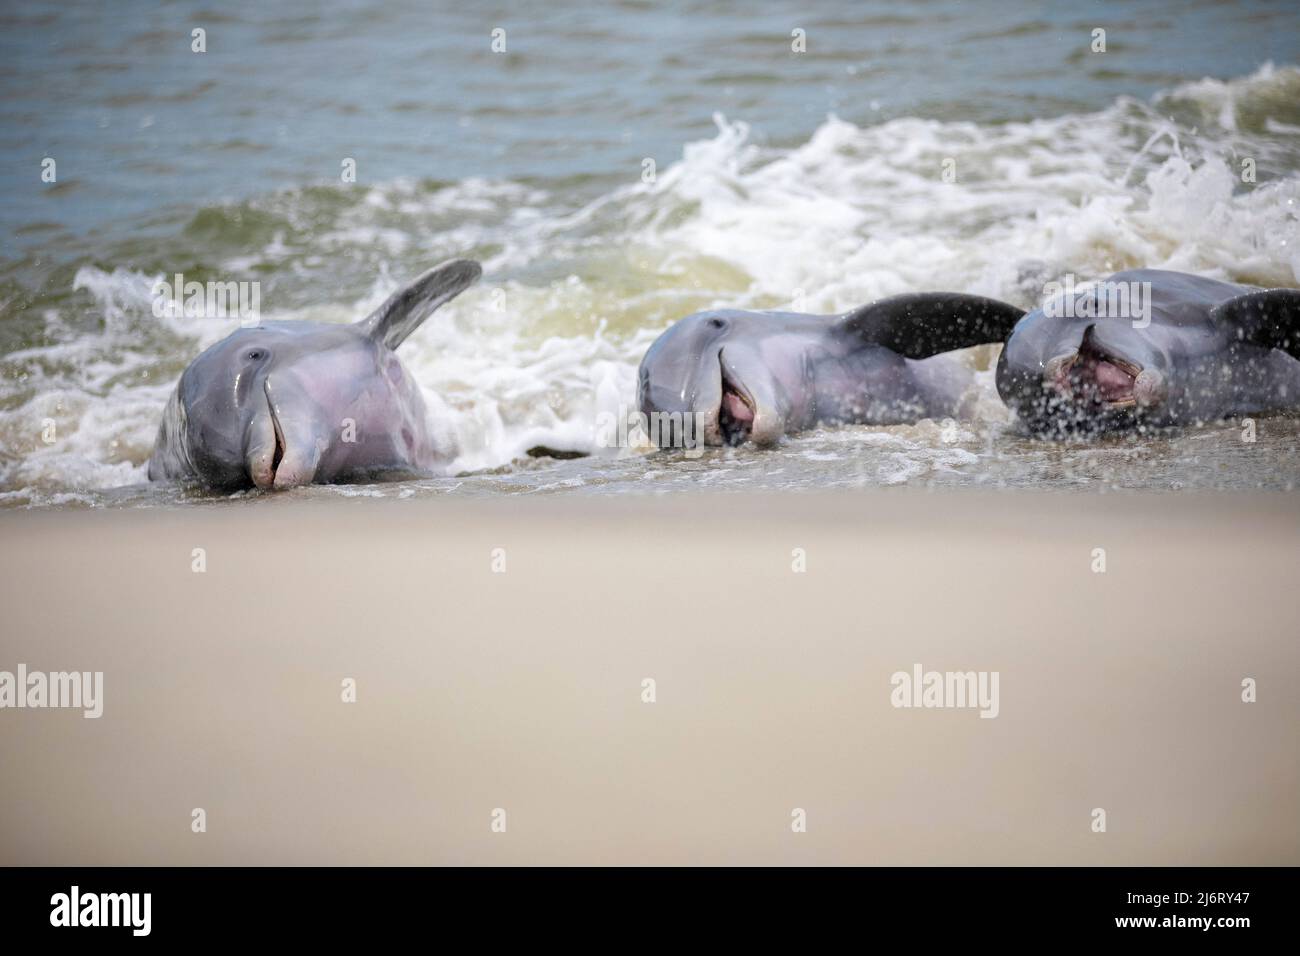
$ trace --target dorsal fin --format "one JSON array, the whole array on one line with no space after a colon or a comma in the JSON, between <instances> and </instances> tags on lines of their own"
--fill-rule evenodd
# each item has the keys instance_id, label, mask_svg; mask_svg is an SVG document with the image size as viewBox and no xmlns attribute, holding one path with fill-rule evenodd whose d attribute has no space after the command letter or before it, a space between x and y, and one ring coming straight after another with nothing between
<instances>
[{"instance_id":1,"label":"dorsal fin","mask_svg":"<svg viewBox=\"0 0 1300 956\"><path fill-rule=\"evenodd\" d=\"M835 328L843 334L855 336L865 344L881 345L907 358L920 359L944 352L976 345L1004 341L1025 312L1015 306L986 297L957 293L909 293L886 298L844 314Z\"/></svg>"},{"instance_id":2,"label":"dorsal fin","mask_svg":"<svg viewBox=\"0 0 1300 956\"><path fill-rule=\"evenodd\" d=\"M454 259L435 266L393 294L371 314L358 323L369 337L381 342L390 349L395 349L434 311L469 287L481 276L482 268L477 262L465 259Z\"/></svg>"}]
</instances>

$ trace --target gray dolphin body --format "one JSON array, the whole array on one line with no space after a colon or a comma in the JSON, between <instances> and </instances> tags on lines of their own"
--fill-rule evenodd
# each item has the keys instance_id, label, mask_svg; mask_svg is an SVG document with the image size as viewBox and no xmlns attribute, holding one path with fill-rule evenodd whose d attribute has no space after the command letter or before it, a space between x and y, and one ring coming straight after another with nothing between
<instances>
[{"instance_id":1,"label":"gray dolphin body","mask_svg":"<svg viewBox=\"0 0 1300 956\"><path fill-rule=\"evenodd\" d=\"M1009 336L999 360L996 377L999 394L1033 433L1060 435L1108 430L1143 423L1159 427L1197 422L1300 405L1300 291L1287 289L1266 290L1169 271L1132 270L1112 275L1093 288L1050 303L1025 315Z\"/></svg>"},{"instance_id":2,"label":"gray dolphin body","mask_svg":"<svg viewBox=\"0 0 1300 956\"><path fill-rule=\"evenodd\" d=\"M826 423L892 424L960 414L961 400L974 374L954 356L940 354L979 344L1003 341L1024 310L983 297L950 293L896 295L841 315L723 310L695 313L670 326L647 350L638 371L638 403L643 414L667 418L695 415L705 445L774 444L781 436ZM680 431L670 428L653 430L661 445L680 443Z\"/></svg>"},{"instance_id":3,"label":"gray dolphin body","mask_svg":"<svg viewBox=\"0 0 1300 956\"><path fill-rule=\"evenodd\" d=\"M372 480L426 473L453 457L454 449L437 447L428 430L425 405L419 389L393 350L437 308L472 284L482 272L477 262L454 259L430 270L392 296L371 315L354 325L302 322L274 322L239 330L204 351L184 371L166 407L148 467L150 480L190 479L218 489L284 489L304 484Z\"/></svg>"}]
</instances>

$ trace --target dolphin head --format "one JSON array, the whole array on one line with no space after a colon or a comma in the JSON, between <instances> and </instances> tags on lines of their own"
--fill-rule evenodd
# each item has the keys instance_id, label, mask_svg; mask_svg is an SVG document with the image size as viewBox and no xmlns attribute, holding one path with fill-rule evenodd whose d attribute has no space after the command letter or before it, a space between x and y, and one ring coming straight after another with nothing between
<instances>
[{"instance_id":1,"label":"dolphin head","mask_svg":"<svg viewBox=\"0 0 1300 956\"><path fill-rule=\"evenodd\" d=\"M638 400L641 413L649 418L651 436L664 445L663 435L676 436L676 427L663 428L663 417L681 422L693 415L706 444L774 444L783 435L823 422L912 421L927 408L925 390L906 362L919 362L943 352L1003 340L1024 313L1019 308L984 297L955 293L913 293L886 297L839 315L818 315L788 312L719 310L696 313L670 326L647 350L638 372ZM938 407L948 400L942 394L934 400Z\"/></svg>"},{"instance_id":2,"label":"dolphin head","mask_svg":"<svg viewBox=\"0 0 1300 956\"><path fill-rule=\"evenodd\" d=\"M374 451L375 442L391 444L394 437L387 428L374 435L374 421L399 404L389 392L405 378L395 355L390 357L398 368L389 371L376 343L353 327L301 322L273 322L257 328L241 329L204 351L183 373L173 399L182 428L176 438L194 476L211 487L236 488L251 484L262 489L283 489L335 477ZM424 409L417 389L405 397L412 417ZM414 420L399 424L397 431L406 428L415 446Z\"/></svg>"},{"instance_id":3,"label":"dolphin head","mask_svg":"<svg viewBox=\"0 0 1300 956\"><path fill-rule=\"evenodd\" d=\"M457 260L434 269L402 289L362 322L350 325L303 322L274 322L238 330L204 351L184 371L167 405L149 466L149 478L194 478L211 487L277 489L398 471L418 472L438 454L428 434L421 392L393 351L432 311L474 281L480 273L476 263Z\"/></svg>"},{"instance_id":4,"label":"dolphin head","mask_svg":"<svg viewBox=\"0 0 1300 956\"><path fill-rule=\"evenodd\" d=\"M791 412L803 399L798 358L788 346L788 319L805 320L804 316L787 316L784 327L778 314L723 310L695 313L673 324L651 345L638 370L638 406L653 424L657 415L662 423L676 423L688 415L695 416L697 434L709 445L738 445L750 440L760 445L772 445L784 434ZM661 427L651 433L658 434L662 445L676 444L675 427Z\"/></svg>"},{"instance_id":5,"label":"dolphin head","mask_svg":"<svg viewBox=\"0 0 1300 956\"><path fill-rule=\"evenodd\" d=\"M996 381L1001 398L1033 432L1063 434L1101 431L1127 427L1144 420L1156 420L1169 395L1170 358L1154 336L1125 319L1049 316L1040 308L1026 315L1008 338L998 362Z\"/></svg>"}]
</instances>

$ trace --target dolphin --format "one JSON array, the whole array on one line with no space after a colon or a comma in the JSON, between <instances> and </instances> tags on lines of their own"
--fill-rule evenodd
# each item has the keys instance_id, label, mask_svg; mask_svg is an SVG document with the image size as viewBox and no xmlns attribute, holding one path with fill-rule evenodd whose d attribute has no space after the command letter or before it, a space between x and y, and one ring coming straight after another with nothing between
<instances>
[{"instance_id":1,"label":"dolphin","mask_svg":"<svg viewBox=\"0 0 1300 956\"><path fill-rule=\"evenodd\" d=\"M648 349L638 370L638 406L652 426L651 435L661 447L687 445L701 439L705 445L774 444L783 436L826 423L892 424L912 422L928 417L960 415L963 397L973 382L973 372L955 357L944 353L984 343L1002 342L1025 310L984 297L954 293L919 293L892 296L840 315L718 310L695 313L671 325Z\"/></svg>"},{"instance_id":2,"label":"dolphin","mask_svg":"<svg viewBox=\"0 0 1300 956\"><path fill-rule=\"evenodd\" d=\"M1117 273L1088 288L1059 295L1024 316L1011 332L998 361L995 384L1002 399L1032 433L1059 436L1103 432L1141 424L1164 427L1300 406L1300 290L1263 289L1169 271L1141 269Z\"/></svg>"},{"instance_id":3,"label":"dolphin","mask_svg":"<svg viewBox=\"0 0 1300 956\"><path fill-rule=\"evenodd\" d=\"M394 351L435 310L474 283L482 272L478 263L457 258L429 270L398 291L362 321L349 325L283 320L237 330L196 357L184 371L165 408L148 469L149 480L189 479L217 489L284 489L306 484L387 479L427 473L454 456L454 449L443 447L429 433L422 393Z\"/></svg>"}]
</instances>

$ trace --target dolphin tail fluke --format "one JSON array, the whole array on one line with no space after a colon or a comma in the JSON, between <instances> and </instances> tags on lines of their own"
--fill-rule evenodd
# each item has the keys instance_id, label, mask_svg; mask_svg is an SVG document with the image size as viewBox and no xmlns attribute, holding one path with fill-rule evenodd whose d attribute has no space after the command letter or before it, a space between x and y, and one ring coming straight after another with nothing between
<instances>
[{"instance_id":1,"label":"dolphin tail fluke","mask_svg":"<svg viewBox=\"0 0 1300 956\"><path fill-rule=\"evenodd\" d=\"M1010 304L979 296L956 293L911 293L886 298L845 314L836 325L840 333L859 339L864 344L884 346L909 359L923 359L940 353L982 344L1003 342L1025 312Z\"/></svg>"},{"instance_id":2,"label":"dolphin tail fluke","mask_svg":"<svg viewBox=\"0 0 1300 956\"><path fill-rule=\"evenodd\" d=\"M432 268L392 295L370 315L358 323L371 338L381 341L390 349L395 349L435 310L461 293L480 277L482 270L477 262L466 259L454 259Z\"/></svg>"},{"instance_id":3,"label":"dolphin tail fluke","mask_svg":"<svg viewBox=\"0 0 1300 956\"><path fill-rule=\"evenodd\" d=\"M1264 347L1280 349L1300 360L1300 290L1280 288L1256 291L1231 298L1212 309L1210 315L1212 320L1235 331L1240 340Z\"/></svg>"}]
</instances>

